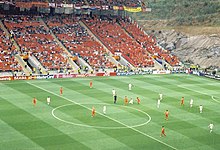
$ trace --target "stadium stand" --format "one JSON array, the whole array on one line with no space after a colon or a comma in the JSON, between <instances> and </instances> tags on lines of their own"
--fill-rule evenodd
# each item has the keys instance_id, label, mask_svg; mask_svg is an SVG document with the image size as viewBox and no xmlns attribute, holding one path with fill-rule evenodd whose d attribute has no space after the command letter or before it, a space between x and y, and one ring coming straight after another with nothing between
<instances>
[{"instance_id":1,"label":"stadium stand","mask_svg":"<svg viewBox=\"0 0 220 150\"><path fill-rule=\"evenodd\" d=\"M114 6L122 6L133 7L137 7L141 6L141 4L139 0L106 0L108 1L101 0L103 1L97 0L88 0L89 4L93 6L111 6L109 7Z\"/></svg>"},{"instance_id":2,"label":"stadium stand","mask_svg":"<svg viewBox=\"0 0 220 150\"><path fill-rule=\"evenodd\" d=\"M144 48L142 48L140 44L126 33L117 22L116 19L110 19L112 20L107 19L89 18L90 19L85 19L84 22L91 30L94 34L98 36L99 38L105 45L113 54L120 52L124 58L130 62L133 66L138 67L150 67L154 66L154 63L152 59Z\"/></svg>"},{"instance_id":3,"label":"stadium stand","mask_svg":"<svg viewBox=\"0 0 220 150\"><path fill-rule=\"evenodd\" d=\"M110 53L116 60L120 60L122 57L130 63L132 67L141 68L145 68L154 67L155 60L164 60L172 66L178 66L179 62L178 58L170 53L168 50L165 50L159 46L154 38L148 35L133 21L128 18L124 18L119 16L103 15L94 15L50 15L42 16L44 24L40 16L21 15L7 16L1 17L3 23L9 32L11 39L9 37L8 41L15 40L20 49L19 54L24 58L31 56L35 57L46 70L58 71L63 72L63 70L70 70L74 68L69 63L69 58L76 62L81 69L84 69L77 62L79 57L86 61L94 70L101 69L107 69L116 67L109 58ZM11 56L9 60L14 64L10 66L15 69L6 68L9 70L22 70L20 65L13 62L17 61L12 56L18 53L18 51L13 44L5 43L7 37L2 30L1 33L1 47L9 46L3 49L11 49L6 52L1 51L4 57ZM88 1L95 4L97 1ZM3 60L1 60L1 67L3 71L2 64ZM113 3L115 1L107 1ZM129 67L129 63L125 66ZM88 33L87 29L90 30Z\"/></svg>"},{"instance_id":4,"label":"stadium stand","mask_svg":"<svg viewBox=\"0 0 220 150\"><path fill-rule=\"evenodd\" d=\"M0 72L13 71L21 71L22 69L18 62L17 61L14 56L18 53L15 46L13 45L13 41L11 40L9 35L5 35L7 34L0 28Z\"/></svg>"},{"instance_id":5,"label":"stadium stand","mask_svg":"<svg viewBox=\"0 0 220 150\"><path fill-rule=\"evenodd\" d=\"M74 4L78 6L82 6L88 4L91 6L111 6L109 7L116 6L122 6L133 7L137 7L141 6L142 2L139 1L141 0L11 0L13 1L9 1L13 3L20 2L24 2L28 3L35 2L41 2L46 3L46 2L50 3L65 4Z\"/></svg>"},{"instance_id":6,"label":"stadium stand","mask_svg":"<svg viewBox=\"0 0 220 150\"><path fill-rule=\"evenodd\" d=\"M135 12L142 11L145 5L144 1L136 0L51 0L13 0L11 1L3 1L2 6L10 5L10 7L5 7L0 18L3 24L0 39L1 56L0 69L14 71L14 70L32 73L42 73L41 70L46 74L48 70L50 73L54 72L67 73L81 71L87 66L91 72L98 69L107 70L115 70L122 69L131 71L140 70L146 70L154 68L160 69L164 68L163 63L155 63L161 61L169 63L172 66L178 66L179 62L178 58L170 53L170 51L164 49L158 45L156 39L148 35L133 21L126 18L127 12ZM5 35L5 28L8 30ZM26 64L29 66L25 69ZM9 31L9 38L7 35ZM12 43L14 39L14 45Z\"/></svg>"},{"instance_id":7,"label":"stadium stand","mask_svg":"<svg viewBox=\"0 0 220 150\"><path fill-rule=\"evenodd\" d=\"M88 33L84 27L80 25L79 20L80 22L79 18L75 17L71 18L72 17L60 17L56 16L58 17L52 17L44 19L49 27L52 31L65 46L70 52L74 57L73 56L75 63L77 60L77 56L81 57L89 64L95 69L104 68L113 68L114 64L110 61L109 62L108 56L107 58L108 53L100 43L94 40L94 38L90 35Z\"/></svg>"},{"instance_id":8,"label":"stadium stand","mask_svg":"<svg viewBox=\"0 0 220 150\"><path fill-rule=\"evenodd\" d=\"M65 57L65 52L60 48L58 44L53 38L50 34L50 32L46 30L42 23L38 21L37 17L23 16L11 16L9 17L5 17L4 19L4 23L10 32L10 34L14 36L14 38L20 47L21 51L22 54L27 55L25 56L31 55L35 56L42 65L48 70L62 70L69 69L71 68L70 64L67 63L67 59Z\"/></svg>"},{"instance_id":9,"label":"stadium stand","mask_svg":"<svg viewBox=\"0 0 220 150\"><path fill-rule=\"evenodd\" d=\"M120 20L120 24L133 38L137 40L138 44L139 43L149 51L153 56L156 60L159 59L163 59L168 62L171 66L177 66L179 65L179 61L177 57L171 54L170 53L169 51L165 50L157 45L156 39L155 39L151 36L147 35L138 25L136 22L132 22L129 18L125 18L127 19L122 19Z\"/></svg>"}]
</instances>

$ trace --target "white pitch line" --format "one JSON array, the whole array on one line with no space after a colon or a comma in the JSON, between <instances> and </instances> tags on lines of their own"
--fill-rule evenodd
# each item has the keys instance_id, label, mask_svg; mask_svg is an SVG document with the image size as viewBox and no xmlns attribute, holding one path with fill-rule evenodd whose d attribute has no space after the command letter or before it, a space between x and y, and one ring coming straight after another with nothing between
<instances>
[{"instance_id":1,"label":"white pitch line","mask_svg":"<svg viewBox=\"0 0 220 150\"><path fill-rule=\"evenodd\" d=\"M138 130L123 123L110 117L98 112L99 114L107 118L120 124L128 128L141 134L154 140L164 145L166 145L166 146L176 150L178 149L162 141L160 141L160 140L153 137L145 133ZM59 95L59 94L54 93L43 88L33 84L29 82L27 82L27 83L40 89L52 94L67 100L68 101L80 106L89 110L90 110L92 109L81 104L67 98Z\"/></svg>"},{"instance_id":2,"label":"white pitch line","mask_svg":"<svg viewBox=\"0 0 220 150\"><path fill-rule=\"evenodd\" d=\"M62 105L57 107L52 110L52 113L53 117L60 121L70 124L78 126L93 128L109 129L123 129L128 127L122 126L112 127L96 126L82 124L76 123L69 121L67 121L56 116L54 112L55 112L55 110L59 109L59 108L71 105L75 105L73 104L64 104L66 105ZM123 107L131 109L138 111L139 111L147 116L148 116L149 119L145 122L143 123L130 126L131 127L138 127L148 124L151 120L151 119L150 115L143 111L138 109L127 106L120 106ZM112 106L116 104L99 103L81 103L81 105L91 104L102 105L108 105L108 106L112 105ZM118 107L120 107L119 105ZM98 111L97 113L99 113Z\"/></svg>"},{"instance_id":3,"label":"white pitch line","mask_svg":"<svg viewBox=\"0 0 220 150\"><path fill-rule=\"evenodd\" d=\"M197 85L198 86L199 85L203 85L205 84L199 83L195 84L182 84L179 86L184 86L191 87ZM207 83L206 85L209 85L216 86L220 85L220 83Z\"/></svg>"},{"instance_id":4,"label":"white pitch line","mask_svg":"<svg viewBox=\"0 0 220 150\"><path fill-rule=\"evenodd\" d=\"M209 94L202 92L189 88L185 87L181 85L176 85L179 87L184 88L189 90L194 91L198 93L210 96Z\"/></svg>"},{"instance_id":5,"label":"white pitch line","mask_svg":"<svg viewBox=\"0 0 220 150\"><path fill-rule=\"evenodd\" d=\"M212 96L212 100L213 100L218 103L220 103L220 101L216 100L214 97L215 96Z\"/></svg>"},{"instance_id":6,"label":"white pitch line","mask_svg":"<svg viewBox=\"0 0 220 150\"><path fill-rule=\"evenodd\" d=\"M209 96L213 99L212 100L218 103L220 103L218 100L214 99L214 96L212 96L209 94L202 92L189 88L185 87L181 85L176 85L179 87L184 88L189 90L194 91L201 94Z\"/></svg>"}]
</instances>

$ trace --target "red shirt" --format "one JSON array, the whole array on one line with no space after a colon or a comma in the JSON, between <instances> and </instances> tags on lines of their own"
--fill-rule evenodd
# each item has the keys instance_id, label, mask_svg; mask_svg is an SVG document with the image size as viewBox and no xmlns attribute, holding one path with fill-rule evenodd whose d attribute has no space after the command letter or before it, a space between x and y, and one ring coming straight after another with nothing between
<instances>
[{"instance_id":1,"label":"red shirt","mask_svg":"<svg viewBox=\"0 0 220 150\"><path fill-rule=\"evenodd\" d=\"M33 100L34 105L35 103L36 105L36 101L37 101L35 97Z\"/></svg>"},{"instance_id":2,"label":"red shirt","mask_svg":"<svg viewBox=\"0 0 220 150\"><path fill-rule=\"evenodd\" d=\"M126 103L128 103L128 98L125 98L124 101Z\"/></svg>"},{"instance_id":3,"label":"red shirt","mask_svg":"<svg viewBox=\"0 0 220 150\"><path fill-rule=\"evenodd\" d=\"M92 114L95 114L95 109L93 107L92 112Z\"/></svg>"},{"instance_id":4,"label":"red shirt","mask_svg":"<svg viewBox=\"0 0 220 150\"><path fill-rule=\"evenodd\" d=\"M182 104L184 102L184 98L182 98L181 100Z\"/></svg>"},{"instance_id":5,"label":"red shirt","mask_svg":"<svg viewBox=\"0 0 220 150\"><path fill-rule=\"evenodd\" d=\"M137 97L137 102L140 103L140 99L138 98Z\"/></svg>"},{"instance_id":6,"label":"red shirt","mask_svg":"<svg viewBox=\"0 0 220 150\"><path fill-rule=\"evenodd\" d=\"M160 132L164 133L165 132L165 128L162 128L162 131Z\"/></svg>"}]
</instances>

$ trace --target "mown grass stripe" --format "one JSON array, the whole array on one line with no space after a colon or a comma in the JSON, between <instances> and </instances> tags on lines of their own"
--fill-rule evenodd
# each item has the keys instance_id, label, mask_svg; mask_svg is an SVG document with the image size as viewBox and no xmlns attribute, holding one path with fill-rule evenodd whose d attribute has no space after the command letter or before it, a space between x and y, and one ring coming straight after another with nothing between
<instances>
[{"instance_id":1,"label":"mown grass stripe","mask_svg":"<svg viewBox=\"0 0 220 150\"><path fill-rule=\"evenodd\" d=\"M65 79L43 80L40 81L34 80L30 82L35 84L59 95L59 87L64 85L64 97L65 97L79 103L86 103L90 102L99 103L112 103L112 98L111 91L113 87L118 89L120 95L119 99L122 101L117 104L122 106L123 102L123 98L125 94L131 97L138 95L143 98L141 104L131 106L148 112L153 117L152 121L146 126L138 127L137 129L154 137L159 137L161 125L165 125L166 129L167 137L159 139L180 149L193 149L197 148L204 149L216 149L220 145L216 142L219 137L220 133L218 126L219 121L220 121L218 116L220 112L219 105L206 95L194 91L181 88L176 85L180 85L204 92L212 93L218 99L218 87L214 80L207 80L204 78L194 76L176 75L149 75L145 76L113 77L95 78ZM39 99L38 108L45 107L47 112L53 108L64 104L68 104L69 102L58 96L52 96L52 102L51 106L46 107L46 97L51 94L42 90L36 89L22 81L14 81L12 82L3 82L8 86L16 89L18 92L11 90L8 88L1 90L2 86L0 88L0 94L9 101L12 102L13 96L8 96L8 91L15 94L14 100L18 100L14 104L21 109L25 110L39 119L45 121L60 131L92 149L100 149L105 145L113 149L144 149L144 147L148 149L160 149L156 141L152 142L136 132L125 129L118 131L119 130L105 129L98 130L94 129L82 129L54 121L52 121L51 117L41 111L33 111L27 106L31 104L32 97L36 95ZM164 95L164 101L162 101L160 110L156 108L156 102L160 89ZM165 121L163 112L167 107L170 111L171 115L169 121ZM185 107L181 107L179 104L180 99L178 98L187 94ZM209 134L208 125L212 120L215 126L213 134ZM204 114L199 114L197 106L202 102L204 105ZM193 96L195 104L192 109L189 110L188 101ZM134 89L128 94L128 83L132 81L135 85ZM90 90L89 85L90 80L94 80L94 88ZM119 115L128 119L129 119L125 112ZM72 111L68 107L68 116L71 116ZM23 90L30 91L20 95L19 92L23 93ZM131 119L134 121L133 117L139 116L137 112ZM170 149L167 147L159 145L163 149ZM138 138L143 138L139 144ZM18 103L24 103L24 107ZM30 121L30 125L33 124L35 123ZM24 100L22 102L22 96L24 96ZM33 91L39 91L39 94ZM95 146L95 143L101 146ZM76 112L80 114L80 110ZM40 114L40 118L36 116ZM148 143L142 145L140 143ZM206 86L209 86L206 91ZM19 99L15 97L18 95ZM128 111L132 114L134 112ZM97 137L98 134L101 138ZM78 86L78 82L81 84Z\"/></svg>"},{"instance_id":2,"label":"mown grass stripe","mask_svg":"<svg viewBox=\"0 0 220 150\"><path fill-rule=\"evenodd\" d=\"M157 139L149 135L134 128L130 127L127 125L121 122L110 117L104 115L100 113L98 114L102 115L107 118L114 121L122 125L127 127L132 130L138 133L151 139L152 140L154 140L161 144L162 144L170 148L175 149L176 149L176 148L166 143L164 143L164 142ZM90 110L92 108L89 108L79 103L75 103L77 102L71 100L64 97L62 97L69 101L73 102L74 103ZM45 90L45 91L58 96L58 95L50 91L46 90L43 88L33 84L29 82L28 82L29 84L39 88L40 89Z\"/></svg>"},{"instance_id":3,"label":"mown grass stripe","mask_svg":"<svg viewBox=\"0 0 220 150\"><path fill-rule=\"evenodd\" d=\"M63 125L64 127L63 123L60 122L54 119L54 117L51 121L52 115L45 114L45 117L43 113L47 113L51 114L51 112L47 112L50 107L55 107L58 105L55 103L61 104L70 103L61 97L53 95L50 94L52 93L44 92L45 94L40 96L45 98L42 99L38 102L36 111L33 111L30 109L29 113L34 113L35 116L47 122L55 128L58 129L67 135L74 139L76 139L87 146L89 149L93 149L95 147L94 144L98 144L94 142L93 146L88 144L88 135L89 134L85 135L84 140L79 140L84 137L81 136L83 132L84 134L85 129L83 128L75 127L72 125L64 125L68 127L66 128L62 128ZM35 96L38 98L38 93L32 93L31 92L30 97L22 99L16 99L17 105L21 106L23 109L29 109L30 105L33 110L33 107L31 103L32 97ZM114 143L114 147L125 147L123 148L128 149L130 148L126 145L106 135L105 138L101 138L104 140L105 139L111 140L111 143ZM9 88L7 89L11 92L13 91L14 94L18 95L18 94L24 97L26 95L19 93L24 91L22 90L19 85L11 88L14 88L20 92L17 92L16 91ZM94 132L99 135L98 137L91 137L91 140L95 140L95 139L99 140L100 136L103 135L104 134L95 129L90 129L91 132ZM48 106L45 102L46 98L49 94L52 98L52 102L50 106ZM26 103L24 108L22 107L23 106L19 103L26 99L26 100L29 99ZM53 83L47 82L47 86L50 87L54 87ZM65 149L71 149L69 148L68 148L68 144L63 145L64 150ZM26 86L29 86L29 89L33 90L34 89L31 85L27 84ZM6 94L6 97L11 99L13 96ZM90 118L88 119L91 119L91 113L89 110L89 115L86 116ZM103 143L99 143L99 150L101 146L102 147L103 147ZM59 91L59 85L58 88L54 90L56 91L54 92ZM73 129L74 133L70 132L70 129ZM38 89L38 87L36 91L40 90ZM76 134L80 134L80 136L79 136ZM42 113L42 109L44 110ZM40 116L36 116L37 114ZM58 126L58 125L62 125L62 126ZM12 86L12 84L9 85ZM31 129L30 132L32 132ZM53 137L50 138L53 139ZM53 147L52 144L51 147Z\"/></svg>"},{"instance_id":4,"label":"mown grass stripe","mask_svg":"<svg viewBox=\"0 0 220 150\"><path fill-rule=\"evenodd\" d=\"M31 140L45 149L50 149L52 145L53 146L56 146L58 149L70 144L71 146L76 148L77 149L89 149L89 148L77 141L64 134L50 125L39 119L27 112L17 107L11 103L4 99L0 101L0 106L5 109L0 109L0 119L2 120L19 132L24 135ZM42 132L37 132L40 131ZM47 134L50 133L52 134Z\"/></svg>"}]
</instances>

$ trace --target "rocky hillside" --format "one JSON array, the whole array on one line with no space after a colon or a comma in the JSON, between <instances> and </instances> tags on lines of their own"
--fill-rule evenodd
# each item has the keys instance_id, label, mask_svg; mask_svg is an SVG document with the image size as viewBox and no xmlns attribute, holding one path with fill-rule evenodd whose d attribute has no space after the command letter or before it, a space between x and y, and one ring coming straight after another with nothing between
<instances>
[{"instance_id":1,"label":"rocky hillside","mask_svg":"<svg viewBox=\"0 0 220 150\"><path fill-rule=\"evenodd\" d=\"M136 13L130 14L133 19L137 21L144 30L148 33L155 36L160 44L160 45L169 50L180 58L184 62L189 62L193 64L197 64L204 68L212 66L216 66L220 69L220 0L152 0L150 1L145 1L148 7L149 7L153 10L150 12L140 13Z\"/></svg>"},{"instance_id":2,"label":"rocky hillside","mask_svg":"<svg viewBox=\"0 0 220 150\"><path fill-rule=\"evenodd\" d=\"M164 27L161 27L161 30L158 30L160 27L157 26L156 28L152 29L147 28L146 30L149 34L154 35L157 39L158 43L164 48L169 50L176 55L181 59L181 61L193 64L197 64L203 68L206 68L212 66L216 66L220 67L220 36L220 32L216 32L216 34L215 34L211 32L215 32L215 28L214 31L205 31L209 33L203 34L198 34L196 29L195 33L187 33L182 30L178 29L164 29Z\"/></svg>"},{"instance_id":3,"label":"rocky hillside","mask_svg":"<svg viewBox=\"0 0 220 150\"><path fill-rule=\"evenodd\" d=\"M216 34L210 35L203 35L187 36L174 30L169 30L165 31L164 29L157 37L159 42L165 48L170 50L176 55L184 62L188 62L194 64L199 64L202 68L206 68L212 66L216 66L220 67L220 36Z\"/></svg>"}]
</instances>

